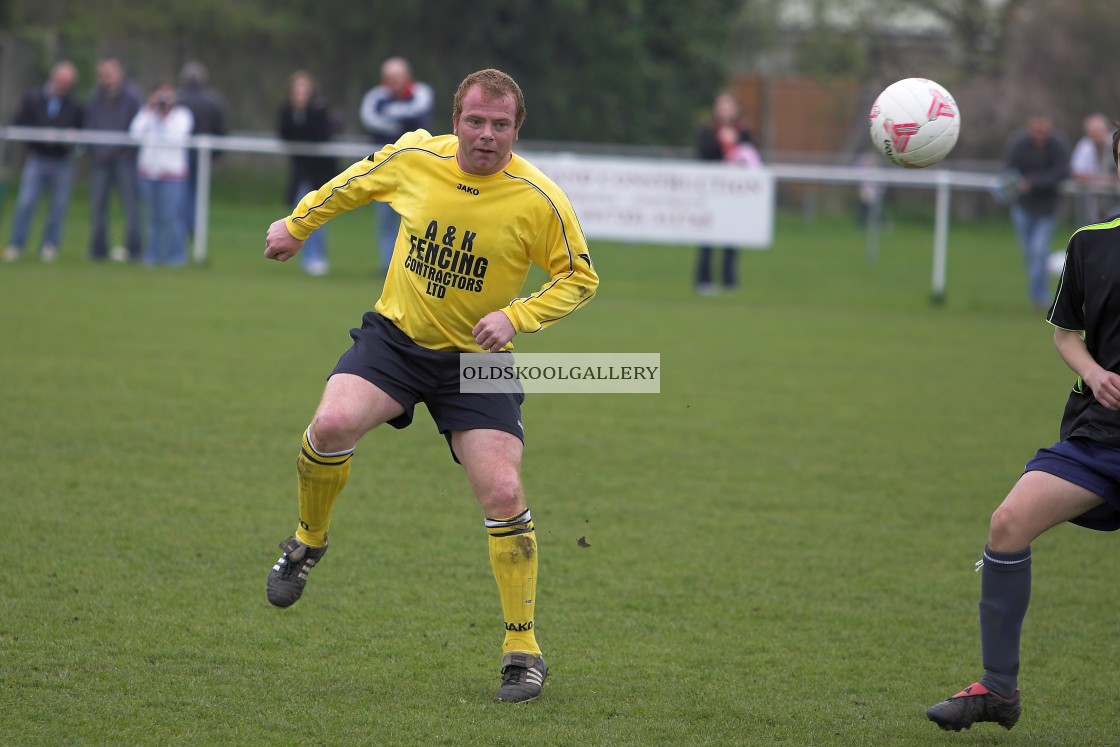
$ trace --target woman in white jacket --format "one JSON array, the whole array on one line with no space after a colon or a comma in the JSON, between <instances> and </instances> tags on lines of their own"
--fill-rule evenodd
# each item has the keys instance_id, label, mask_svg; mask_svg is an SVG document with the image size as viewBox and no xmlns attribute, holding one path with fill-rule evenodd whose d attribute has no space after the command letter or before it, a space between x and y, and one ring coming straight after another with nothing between
<instances>
[{"instance_id":1,"label":"woman in white jacket","mask_svg":"<svg viewBox=\"0 0 1120 747\"><path fill-rule=\"evenodd\" d=\"M143 255L145 264L152 265L183 266L186 262L186 227L183 223L181 205L185 197L188 172L188 149L186 141L193 129L193 119L190 109L175 104L175 89L168 83L159 83L152 91L146 106L137 113L130 126L130 134L141 142L138 157L138 165L140 192L148 218L149 229Z\"/></svg>"}]
</instances>

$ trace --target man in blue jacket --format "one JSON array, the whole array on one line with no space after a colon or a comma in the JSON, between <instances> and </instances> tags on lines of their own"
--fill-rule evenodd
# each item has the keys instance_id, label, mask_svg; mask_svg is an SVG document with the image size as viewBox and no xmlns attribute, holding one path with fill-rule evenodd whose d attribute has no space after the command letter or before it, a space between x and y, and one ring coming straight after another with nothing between
<instances>
[{"instance_id":1,"label":"man in blue jacket","mask_svg":"<svg viewBox=\"0 0 1120 747\"><path fill-rule=\"evenodd\" d=\"M404 133L429 127L433 105L433 91L427 84L413 80L409 62L402 57L393 57L384 61L381 68L381 82L365 94L360 106L360 117L362 125L377 149L397 141ZM378 232L379 254L382 271L388 270L400 224L400 217L387 202L375 202Z\"/></svg>"}]
</instances>

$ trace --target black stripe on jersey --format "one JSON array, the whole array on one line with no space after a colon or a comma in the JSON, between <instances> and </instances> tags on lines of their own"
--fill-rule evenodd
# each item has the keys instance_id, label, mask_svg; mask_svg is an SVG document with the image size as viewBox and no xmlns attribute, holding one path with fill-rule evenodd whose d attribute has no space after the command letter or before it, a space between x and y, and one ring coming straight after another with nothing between
<instances>
[{"instance_id":1,"label":"black stripe on jersey","mask_svg":"<svg viewBox=\"0 0 1120 747\"><path fill-rule=\"evenodd\" d=\"M524 299L516 299L511 303L524 303L529 300L541 297L559 282L567 279L576 273L570 244L567 235L567 228L555 204L547 194L538 186L526 178L512 174L503 170L503 174L509 178L521 181L536 190L550 205L560 224L565 247L569 260L569 272L565 275L554 279L547 285ZM551 322L565 317L577 309L584 303L592 298L596 294L592 293L582 300L566 314L552 319L542 319L536 331L540 330L545 322ZM576 219L578 228L578 216Z\"/></svg>"},{"instance_id":2,"label":"black stripe on jersey","mask_svg":"<svg viewBox=\"0 0 1120 747\"><path fill-rule=\"evenodd\" d=\"M442 160L446 160L455 157L454 155L444 156L422 148L409 147L400 149L389 155L379 164L372 165L368 170L353 176L340 186L333 188L326 198L318 204L310 206L303 215L291 217L293 222L299 222L304 220L315 210L323 207L326 203L337 191L344 190L355 180L368 176L400 154L413 151L427 154ZM364 160L371 160L375 153Z\"/></svg>"}]
</instances>

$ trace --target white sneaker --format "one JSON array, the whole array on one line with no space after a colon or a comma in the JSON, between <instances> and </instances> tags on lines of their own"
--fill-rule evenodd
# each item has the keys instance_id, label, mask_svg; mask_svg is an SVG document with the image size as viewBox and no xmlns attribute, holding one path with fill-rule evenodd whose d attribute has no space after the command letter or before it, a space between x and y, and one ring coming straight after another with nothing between
<instances>
[{"instance_id":1,"label":"white sneaker","mask_svg":"<svg viewBox=\"0 0 1120 747\"><path fill-rule=\"evenodd\" d=\"M52 263L57 259L58 253L58 248L50 244L44 244L40 251L40 258L43 263Z\"/></svg>"},{"instance_id":2,"label":"white sneaker","mask_svg":"<svg viewBox=\"0 0 1120 747\"><path fill-rule=\"evenodd\" d=\"M14 246L7 246L0 255L0 259L4 262L13 262L19 260L21 257L21 253L20 249Z\"/></svg>"},{"instance_id":3,"label":"white sneaker","mask_svg":"<svg viewBox=\"0 0 1120 747\"><path fill-rule=\"evenodd\" d=\"M315 260L307 263L303 270L309 275L318 277L326 275L329 270L329 264L324 260Z\"/></svg>"}]
</instances>

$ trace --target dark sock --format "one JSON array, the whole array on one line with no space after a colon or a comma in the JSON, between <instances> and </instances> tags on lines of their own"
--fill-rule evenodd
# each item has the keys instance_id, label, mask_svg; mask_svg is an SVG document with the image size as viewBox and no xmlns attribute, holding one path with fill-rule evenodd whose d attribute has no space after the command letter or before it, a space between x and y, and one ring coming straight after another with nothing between
<instances>
[{"instance_id":1,"label":"dark sock","mask_svg":"<svg viewBox=\"0 0 1120 747\"><path fill-rule=\"evenodd\" d=\"M1011 552L996 552L985 546L982 571L982 586L979 612L984 675L979 684L1005 698L1011 698L1018 688L1017 679L1020 663L1020 642L1022 626L1029 604L1031 585L1031 555L1029 546L1023 550Z\"/></svg>"}]
</instances>

